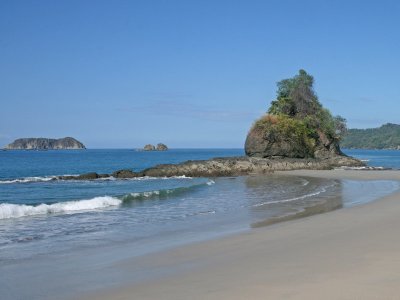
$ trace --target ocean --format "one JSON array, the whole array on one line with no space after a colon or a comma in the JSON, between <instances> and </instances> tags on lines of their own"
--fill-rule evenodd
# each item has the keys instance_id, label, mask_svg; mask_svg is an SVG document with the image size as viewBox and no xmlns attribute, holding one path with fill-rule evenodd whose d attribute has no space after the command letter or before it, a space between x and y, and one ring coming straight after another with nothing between
<instances>
[{"instance_id":1,"label":"ocean","mask_svg":"<svg viewBox=\"0 0 400 300\"><path fill-rule=\"evenodd\" d=\"M141 170L162 163L177 163L188 160L245 155L242 149L173 149L163 152L142 152L129 149L107 150L92 150L54 151L0 151L0 287L3 299L52 299L52 290L56 291L59 298L71 296L70 286L76 291L83 291L124 281L121 274L99 272L88 286L84 276L125 257L139 256L184 244L218 237L248 230L284 216L296 215L313 206L324 207L328 210L365 203L395 191L400 187L399 183L394 181L372 181L368 182L268 175L264 176L246 176L222 178L192 178L183 176L170 178L154 178L148 177L120 180L111 177L89 181L70 181L54 180L56 175L71 175L89 172L108 173L121 169ZM346 154L362 159L372 166L400 168L400 151L344 150ZM51 262L68 261L66 265L54 269ZM25 288L17 288L14 282L25 282ZM48 282L45 289L39 288L41 280Z\"/></svg>"},{"instance_id":2,"label":"ocean","mask_svg":"<svg viewBox=\"0 0 400 300\"><path fill-rule=\"evenodd\" d=\"M355 157L365 162L369 166L377 167L381 167L395 169L400 169L400 150L376 150L354 149L342 149L345 154Z\"/></svg>"}]
</instances>

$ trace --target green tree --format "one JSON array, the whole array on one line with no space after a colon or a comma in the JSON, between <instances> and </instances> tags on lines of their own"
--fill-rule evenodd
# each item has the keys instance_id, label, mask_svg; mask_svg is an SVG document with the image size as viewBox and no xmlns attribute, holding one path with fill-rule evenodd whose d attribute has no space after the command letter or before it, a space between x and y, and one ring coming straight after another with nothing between
<instances>
[{"instance_id":1,"label":"green tree","mask_svg":"<svg viewBox=\"0 0 400 300\"><path fill-rule=\"evenodd\" d=\"M282 80L277 83L277 99L272 102L270 107L267 113L274 115L283 115L300 120L304 123L308 131L308 136L315 138L322 134L328 138L338 140L345 134L347 129L346 124L346 120L340 116L333 117L329 110L323 108L313 88L314 78L304 70L302 68L294 77Z\"/></svg>"},{"instance_id":2,"label":"green tree","mask_svg":"<svg viewBox=\"0 0 400 300\"><path fill-rule=\"evenodd\" d=\"M321 104L319 103L318 98L313 89L314 80L313 76L309 75L306 71L301 69L298 74L292 78L282 80L277 83L278 90L277 91L277 100L272 102L269 113L278 114L280 113L289 115L302 117L314 113L321 108Z\"/></svg>"}]
</instances>

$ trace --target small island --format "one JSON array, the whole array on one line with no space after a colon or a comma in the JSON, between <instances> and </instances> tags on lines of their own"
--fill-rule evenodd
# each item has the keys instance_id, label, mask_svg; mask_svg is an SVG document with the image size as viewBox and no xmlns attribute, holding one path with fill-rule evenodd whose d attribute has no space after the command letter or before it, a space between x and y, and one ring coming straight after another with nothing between
<instances>
[{"instance_id":1,"label":"small island","mask_svg":"<svg viewBox=\"0 0 400 300\"><path fill-rule=\"evenodd\" d=\"M328 109L324 108L320 102L313 88L314 78L305 71L301 69L298 74L292 78L285 79L278 82L277 99L271 102L271 105L266 114L256 121L250 130L245 143L245 151L248 156L253 157L270 158L274 157L289 158L313 158L320 159L333 158L339 156L344 156L339 147L339 143L346 132L346 120L340 116L332 116Z\"/></svg>"},{"instance_id":2,"label":"small island","mask_svg":"<svg viewBox=\"0 0 400 300\"><path fill-rule=\"evenodd\" d=\"M22 138L18 139L4 147L4 150L71 150L86 149L86 147L80 142L74 138L70 137L66 137L58 139L44 138Z\"/></svg>"},{"instance_id":3,"label":"small island","mask_svg":"<svg viewBox=\"0 0 400 300\"><path fill-rule=\"evenodd\" d=\"M161 143L158 143L157 146L151 145L153 144L148 144L143 147L143 151L167 151L168 149L168 148L165 144Z\"/></svg>"}]
</instances>

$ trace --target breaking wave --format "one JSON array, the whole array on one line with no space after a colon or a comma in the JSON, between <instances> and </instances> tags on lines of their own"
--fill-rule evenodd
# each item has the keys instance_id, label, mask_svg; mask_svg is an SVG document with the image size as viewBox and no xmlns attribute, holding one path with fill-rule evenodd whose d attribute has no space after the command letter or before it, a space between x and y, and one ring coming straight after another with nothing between
<instances>
[{"instance_id":1,"label":"breaking wave","mask_svg":"<svg viewBox=\"0 0 400 300\"><path fill-rule=\"evenodd\" d=\"M59 214L77 213L79 212L95 210L119 206L124 203L129 203L136 200L142 200L154 198L163 198L184 193L201 186L214 184L215 182L209 179L207 182L186 187L180 187L172 189L138 192L130 193L125 195L113 197L111 196L103 196L90 199L72 201L60 202L52 204L47 204L43 203L35 206L34 205L18 204L4 203L0 204L0 219L10 219L23 217L40 215Z\"/></svg>"},{"instance_id":2,"label":"breaking wave","mask_svg":"<svg viewBox=\"0 0 400 300\"><path fill-rule=\"evenodd\" d=\"M21 183L40 182L46 182L50 181L57 180L57 176L46 176L42 177L36 176L38 177L27 177L14 179L6 180L0 180L0 184L6 184Z\"/></svg>"},{"instance_id":3,"label":"breaking wave","mask_svg":"<svg viewBox=\"0 0 400 300\"><path fill-rule=\"evenodd\" d=\"M117 206L121 204L122 200L113 197L107 196L103 196L101 197L96 197L92 199L73 201L62 202L51 204L41 204L36 206L28 205L24 205L12 204L6 203L0 204L0 219L7 219L38 215L66 213L84 211L99 209L113 206Z\"/></svg>"}]
</instances>

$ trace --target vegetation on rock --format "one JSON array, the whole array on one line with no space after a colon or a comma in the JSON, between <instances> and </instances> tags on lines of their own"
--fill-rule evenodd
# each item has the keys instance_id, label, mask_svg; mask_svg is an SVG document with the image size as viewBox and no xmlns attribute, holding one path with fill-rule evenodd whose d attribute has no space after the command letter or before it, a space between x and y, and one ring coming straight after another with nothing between
<instances>
[{"instance_id":1,"label":"vegetation on rock","mask_svg":"<svg viewBox=\"0 0 400 300\"><path fill-rule=\"evenodd\" d=\"M388 123L378 128L362 129L349 129L347 133L341 142L343 148L373 149L400 149L400 125L396 124Z\"/></svg>"},{"instance_id":2,"label":"vegetation on rock","mask_svg":"<svg viewBox=\"0 0 400 300\"><path fill-rule=\"evenodd\" d=\"M300 70L298 75L294 76L293 78L285 79L277 83L277 99L272 102L267 114L255 122L247 137L245 149L247 155L252 156L266 157L277 156L301 158L310 157L323 157L342 154L339 147L339 142L346 131L346 120L340 116L333 117L329 110L325 109L319 101L317 96L313 88L314 81L313 77L303 70Z\"/></svg>"}]
</instances>

